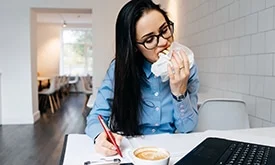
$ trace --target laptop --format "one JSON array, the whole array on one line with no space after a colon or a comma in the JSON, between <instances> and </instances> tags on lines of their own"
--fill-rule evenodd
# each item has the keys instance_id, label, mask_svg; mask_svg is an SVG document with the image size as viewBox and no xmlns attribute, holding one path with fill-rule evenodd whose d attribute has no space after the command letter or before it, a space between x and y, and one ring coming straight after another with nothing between
<instances>
[{"instance_id":1,"label":"laptop","mask_svg":"<svg viewBox=\"0 0 275 165\"><path fill-rule=\"evenodd\" d=\"M219 138L208 137L202 142L186 155L177 162L176 161L175 165L275 165L275 147L268 146L251 143L249 143Z\"/></svg>"}]
</instances>

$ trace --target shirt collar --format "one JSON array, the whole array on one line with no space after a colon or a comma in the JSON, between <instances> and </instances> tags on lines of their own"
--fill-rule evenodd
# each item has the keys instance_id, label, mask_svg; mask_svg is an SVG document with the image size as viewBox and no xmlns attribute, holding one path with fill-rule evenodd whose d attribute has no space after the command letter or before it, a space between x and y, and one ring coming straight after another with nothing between
<instances>
[{"instance_id":1,"label":"shirt collar","mask_svg":"<svg viewBox=\"0 0 275 165\"><path fill-rule=\"evenodd\" d=\"M151 69L152 64L148 61L146 60L144 60L143 69L145 73L147 78L150 78L148 77L152 74Z\"/></svg>"}]
</instances>

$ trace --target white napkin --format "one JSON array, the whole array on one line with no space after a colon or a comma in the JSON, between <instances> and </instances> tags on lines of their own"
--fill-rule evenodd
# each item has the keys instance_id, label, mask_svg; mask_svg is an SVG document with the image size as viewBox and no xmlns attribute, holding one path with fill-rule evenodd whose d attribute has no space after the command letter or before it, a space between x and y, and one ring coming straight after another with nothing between
<instances>
[{"instance_id":1,"label":"white napkin","mask_svg":"<svg viewBox=\"0 0 275 165\"><path fill-rule=\"evenodd\" d=\"M159 56L159 59L154 63L152 65L151 70L154 75L158 77L159 76L161 76L162 82L164 82L168 80L169 79L168 70L167 68L169 63L171 64L170 60L172 55L173 50L176 51L183 50L186 54L188 58L189 62L190 70L194 63L194 55L192 51L187 47L176 42L173 42L171 46L171 48L168 54L166 55L165 56L162 52Z\"/></svg>"}]
</instances>

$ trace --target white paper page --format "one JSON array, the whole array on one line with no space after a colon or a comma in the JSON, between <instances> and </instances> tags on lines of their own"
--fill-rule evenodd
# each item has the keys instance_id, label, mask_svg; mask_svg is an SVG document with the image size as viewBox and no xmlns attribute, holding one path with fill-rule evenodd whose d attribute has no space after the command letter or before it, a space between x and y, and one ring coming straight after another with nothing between
<instances>
[{"instance_id":1,"label":"white paper page","mask_svg":"<svg viewBox=\"0 0 275 165\"><path fill-rule=\"evenodd\" d=\"M122 152L123 157L122 159L119 155L108 157L104 157L103 155L96 153L94 148L93 139L84 134L70 134L68 135L66 151L64 157L63 165L82 165L87 161L96 161L101 159L104 158L108 160L113 160L111 159L117 158L121 159L122 163L124 163L131 162L129 158L128 157L129 150L131 150L131 146L128 140L129 139L123 138L123 139L121 143L120 148Z\"/></svg>"}]
</instances>

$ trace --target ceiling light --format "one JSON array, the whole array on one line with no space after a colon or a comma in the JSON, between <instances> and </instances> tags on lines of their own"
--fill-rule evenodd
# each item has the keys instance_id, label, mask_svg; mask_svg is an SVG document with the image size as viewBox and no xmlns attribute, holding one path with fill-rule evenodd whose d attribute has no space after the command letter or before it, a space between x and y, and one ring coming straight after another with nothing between
<instances>
[{"instance_id":1,"label":"ceiling light","mask_svg":"<svg viewBox=\"0 0 275 165\"><path fill-rule=\"evenodd\" d=\"M67 24L64 20L63 25L64 28L67 27Z\"/></svg>"},{"instance_id":2,"label":"ceiling light","mask_svg":"<svg viewBox=\"0 0 275 165\"><path fill-rule=\"evenodd\" d=\"M59 14L62 20L63 20L63 25L62 23L63 28L67 27L67 24L62 14Z\"/></svg>"}]
</instances>

